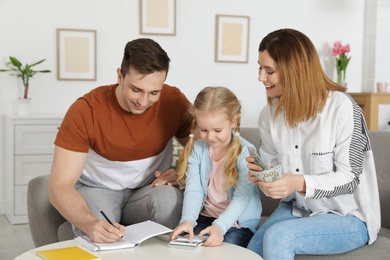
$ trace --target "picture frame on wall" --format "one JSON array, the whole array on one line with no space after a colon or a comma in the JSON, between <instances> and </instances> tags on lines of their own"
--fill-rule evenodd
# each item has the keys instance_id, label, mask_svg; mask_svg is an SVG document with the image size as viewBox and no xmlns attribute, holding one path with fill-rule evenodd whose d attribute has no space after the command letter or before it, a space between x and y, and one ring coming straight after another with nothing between
<instances>
[{"instance_id":1,"label":"picture frame on wall","mask_svg":"<svg viewBox=\"0 0 390 260\"><path fill-rule=\"evenodd\" d=\"M59 28L57 30L57 80L77 80L96 81L96 30L69 29Z\"/></svg>"},{"instance_id":2,"label":"picture frame on wall","mask_svg":"<svg viewBox=\"0 0 390 260\"><path fill-rule=\"evenodd\" d=\"M215 62L223 62L244 63L248 63L249 36L250 22L250 16L226 15L216 15L216 24L215 57Z\"/></svg>"},{"instance_id":3,"label":"picture frame on wall","mask_svg":"<svg viewBox=\"0 0 390 260\"><path fill-rule=\"evenodd\" d=\"M176 0L140 0L139 4L140 6L140 34L147 35L161 35L176 36Z\"/></svg>"}]
</instances>

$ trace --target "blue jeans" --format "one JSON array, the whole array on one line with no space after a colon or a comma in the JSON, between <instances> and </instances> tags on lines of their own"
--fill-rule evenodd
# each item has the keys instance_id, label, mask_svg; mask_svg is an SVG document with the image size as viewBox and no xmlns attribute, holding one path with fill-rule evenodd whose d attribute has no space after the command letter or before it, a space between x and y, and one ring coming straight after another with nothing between
<instances>
[{"instance_id":1,"label":"blue jeans","mask_svg":"<svg viewBox=\"0 0 390 260\"><path fill-rule=\"evenodd\" d=\"M229 243L237 245L244 247L247 247L248 244L253 235L253 233L250 229L246 228L236 228L232 227L225 233L223 241ZM194 234L198 234L204 229L212 225L212 224L215 219L215 218L208 217L202 216L200 215L197 220L197 224L194 228Z\"/></svg>"},{"instance_id":2,"label":"blue jeans","mask_svg":"<svg viewBox=\"0 0 390 260\"><path fill-rule=\"evenodd\" d=\"M300 218L292 215L292 202L282 202L279 206L254 235L249 243L247 248L259 254L265 260L285 260L294 259L294 254L301 254L324 255L344 253L356 249L368 243L368 232L365 223L353 215L341 216L331 213L324 214Z\"/></svg>"}]
</instances>

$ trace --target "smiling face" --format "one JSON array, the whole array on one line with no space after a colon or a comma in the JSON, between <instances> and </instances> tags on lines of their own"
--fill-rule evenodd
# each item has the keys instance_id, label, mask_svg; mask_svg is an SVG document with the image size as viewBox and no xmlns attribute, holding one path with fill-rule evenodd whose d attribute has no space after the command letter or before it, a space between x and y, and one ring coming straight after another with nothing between
<instances>
[{"instance_id":1,"label":"smiling face","mask_svg":"<svg viewBox=\"0 0 390 260\"><path fill-rule=\"evenodd\" d=\"M274 60L269 54L267 50L259 52L259 57L258 62L260 66L259 69L259 75L258 80L263 83L266 88L267 96L272 98L281 96L283 92L283 84L279 72L277 63Z\"/></svg>"},{"instance_id":2,"label":"smiling face","mask_svg":"<svg viewBox=\"0 0 390 260\"><path fill-rule=\"evenodd\" d=\"M223 113L213 112L198 112L196 115L196 119L197 123L200 133L201 138L208 142L210 146L214 149L225 149L230 145L232 136L231 137L232 131L236 126L236 120L230 121L228 115Z\"/></svg>"},{"instance_id":3,"label":"smiling face","mask_svg":"<svg viewBox=\"0 0 390 260\"><path fill-rule=\"evenodd\" d=\"M166 71L157 71L150 74L145 75L140 73L131 67L128 72L124 78L119 68L117 69L118 79L118 83L119 85L116 90L116 96L121 107L125 110L134 114L142 114L150 107L159 99L166 76Z\"/></svg>"}]
</instances>

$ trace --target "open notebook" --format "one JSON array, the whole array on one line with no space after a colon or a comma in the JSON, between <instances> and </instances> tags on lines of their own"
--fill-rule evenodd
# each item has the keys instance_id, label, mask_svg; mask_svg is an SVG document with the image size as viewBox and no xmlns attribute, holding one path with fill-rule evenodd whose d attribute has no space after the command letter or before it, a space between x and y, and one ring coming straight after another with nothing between
<instances>
[{"instance_id":1,"label":"open notebook","mask_svg":"<svg viewBox=\"0 0 390 260\"><path fill-rule=\"evenodd\" d=\"M143 222L127 226L125 231L124 238L115 242L111 243L97 243L91 242L87 236L79 236L74 239L87 248L92 251L98 251L120 249L137 247L142 242L152 237L163 234L168 233L173 230L164 226L153 221L148 220Z\"/></svg>"}]
</instances>

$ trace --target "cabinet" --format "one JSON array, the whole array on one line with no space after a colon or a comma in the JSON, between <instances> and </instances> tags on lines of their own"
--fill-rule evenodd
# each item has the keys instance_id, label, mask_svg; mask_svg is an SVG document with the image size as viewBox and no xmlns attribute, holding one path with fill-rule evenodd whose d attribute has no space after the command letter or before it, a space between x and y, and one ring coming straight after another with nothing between
<instances>
[{"instance_id":1,"label":"cabinet","mask_svg":"<svg viewBox=\"0 0 390 260\"><path fill-rule=\"evenodd\" d=\"M6 115L4 119L5 133L5 147L4 151L5 157L5 187L6 209L6 216L12 224L28 223L27 210L27 186L29 181L33 178L40 175L50 174L51 167L54 149L54 141L60 125L62 121L62 116L50 115L32 115L26 116Z\"/></svg>"},{"instance_id":2,"label":"cabinet","mask_svg":"<svg viewBox=\"0 0 390 260\"><path fill-rule=\"evenodd\" d=\"M390 131L390 93L348 93L362 109L365 118L367 123L368 129L371 130Z\"/></svg>"}]
</instances>

